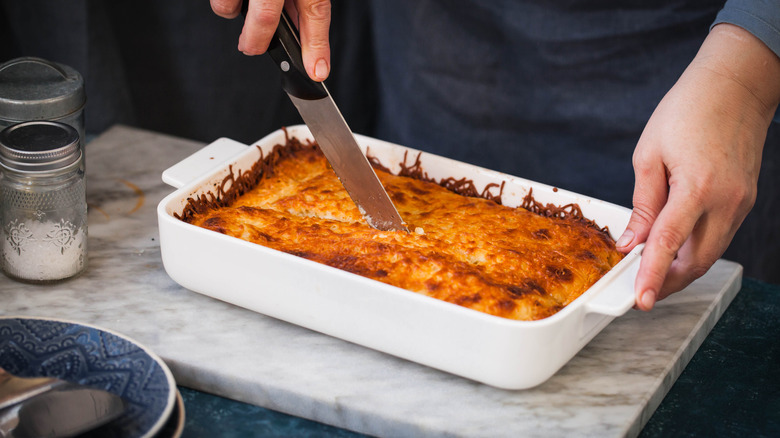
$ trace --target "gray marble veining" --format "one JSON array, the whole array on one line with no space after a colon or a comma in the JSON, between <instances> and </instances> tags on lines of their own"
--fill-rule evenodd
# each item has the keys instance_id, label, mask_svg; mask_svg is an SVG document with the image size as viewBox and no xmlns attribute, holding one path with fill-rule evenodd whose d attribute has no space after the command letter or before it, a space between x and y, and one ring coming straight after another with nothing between
<instances>
[{"instance_id":1,"label":"gray marble veining","mask_svg":"<svg viewBox=\"0 0 780 438\"><path fill-rule=\"evenodd\" d=\"M172 281L165 272L161 262L155 208L161 199L174 190L161 182L160 172L204 146L200 143L117 125L87 145L87 195L89 207L89 267L80 277L54 285L25 285L0 276L0 315L40 316L84 322L119 331L152 349L167 362L179 384L361 432L380 436L632 436L637 434L739 289L742 269L736 264L722 260L686 291L661 302L652 313L632 311L612 323L551 379L536 388L522 391L499 390L330 337L188 291Z\"/></svg>"}]
</instances>

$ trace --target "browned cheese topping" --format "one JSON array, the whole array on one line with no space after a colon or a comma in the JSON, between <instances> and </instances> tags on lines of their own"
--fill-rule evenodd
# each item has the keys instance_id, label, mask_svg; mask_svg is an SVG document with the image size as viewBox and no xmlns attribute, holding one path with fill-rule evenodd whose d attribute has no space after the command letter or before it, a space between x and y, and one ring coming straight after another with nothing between
<instances>
[{"instance_id":1,"label":"browned cheese topping","mask_svg":"<svg viewBox=\"0 0 780 438\"><path fill-rule=\"evenodd\" d=\"M279 146L249 172L229 177L215 193L192 199L179 218L195 225L321 263L395 286L489 314L517 320L537 320L554 314L582 294L622 258L608 234L583 218L576 204L558 208L537 204L529 195L523 209L501 206L499 196L476 192L468 181L450 179L437 183L420 179L428 179L419 168L419 161L400 173L419 177L393 175L377 168L378 175L411 232L379 231L368 226L317 147L289 137L287 146ZM482 197L463 196L442 186L466 188L465 193Z\"/></svg>"}]
</instances>

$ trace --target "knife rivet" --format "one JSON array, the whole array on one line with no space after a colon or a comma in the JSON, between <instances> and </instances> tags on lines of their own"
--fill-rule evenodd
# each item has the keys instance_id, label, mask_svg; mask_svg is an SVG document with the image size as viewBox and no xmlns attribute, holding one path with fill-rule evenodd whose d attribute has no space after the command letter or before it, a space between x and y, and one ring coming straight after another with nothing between
<instances>
[{"instance_id":1,"label":"knife rivet","mask_svg":"<svg viewBox=\"0 0 780 438\"><path fill-rule=\"evenodd\" d=\"M288 72L290 69L290 64L286 61L282 61L280 65L281 70L284 72Z\"/></svg>"}]
</instances>

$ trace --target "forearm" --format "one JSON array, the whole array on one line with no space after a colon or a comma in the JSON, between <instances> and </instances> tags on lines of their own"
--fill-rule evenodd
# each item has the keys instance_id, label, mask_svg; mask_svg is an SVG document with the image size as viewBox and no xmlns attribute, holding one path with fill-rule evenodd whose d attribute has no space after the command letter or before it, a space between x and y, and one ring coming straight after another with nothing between
<instances>
[{"instance_id":1,"label":"forearm","mask_svg":"<svg viewBox=\"0 0 780 438\"><path fill-rule=\"evenodd\" d=\"M774 115L780 101L780 57L758 38L743 28L729 23L722 23L714 26L702 46L699 52L685 74L705 75L719 84L717 89L737 105L752 108L761 123L768 125ZM709 70L709 75L703 72Z\"/></svg>"}]
</instances>

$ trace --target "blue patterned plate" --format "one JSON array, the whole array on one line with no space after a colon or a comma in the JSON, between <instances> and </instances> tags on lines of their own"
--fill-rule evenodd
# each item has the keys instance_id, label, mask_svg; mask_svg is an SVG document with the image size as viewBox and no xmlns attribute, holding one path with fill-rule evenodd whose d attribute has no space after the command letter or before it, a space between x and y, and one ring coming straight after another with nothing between
<instances>
[{"instance_id":1,"label":"blue patterned plate","mask_svg":"<svg viewBox=\"0 0 780 438\"><path fill-rule=\"evenodd\" d=\"M97 430L90 432L90 436L125 438L130 437L150 437L163 427L172 411L176 400L176 386L171 372L160 358L146 348L123 336L97 327L65 321L23 317L0 318L0 366L9 372L24 377L49 376L109 391L123 397L128 403L128 409L121 417Z\"/></svg>"}]
</instances>

